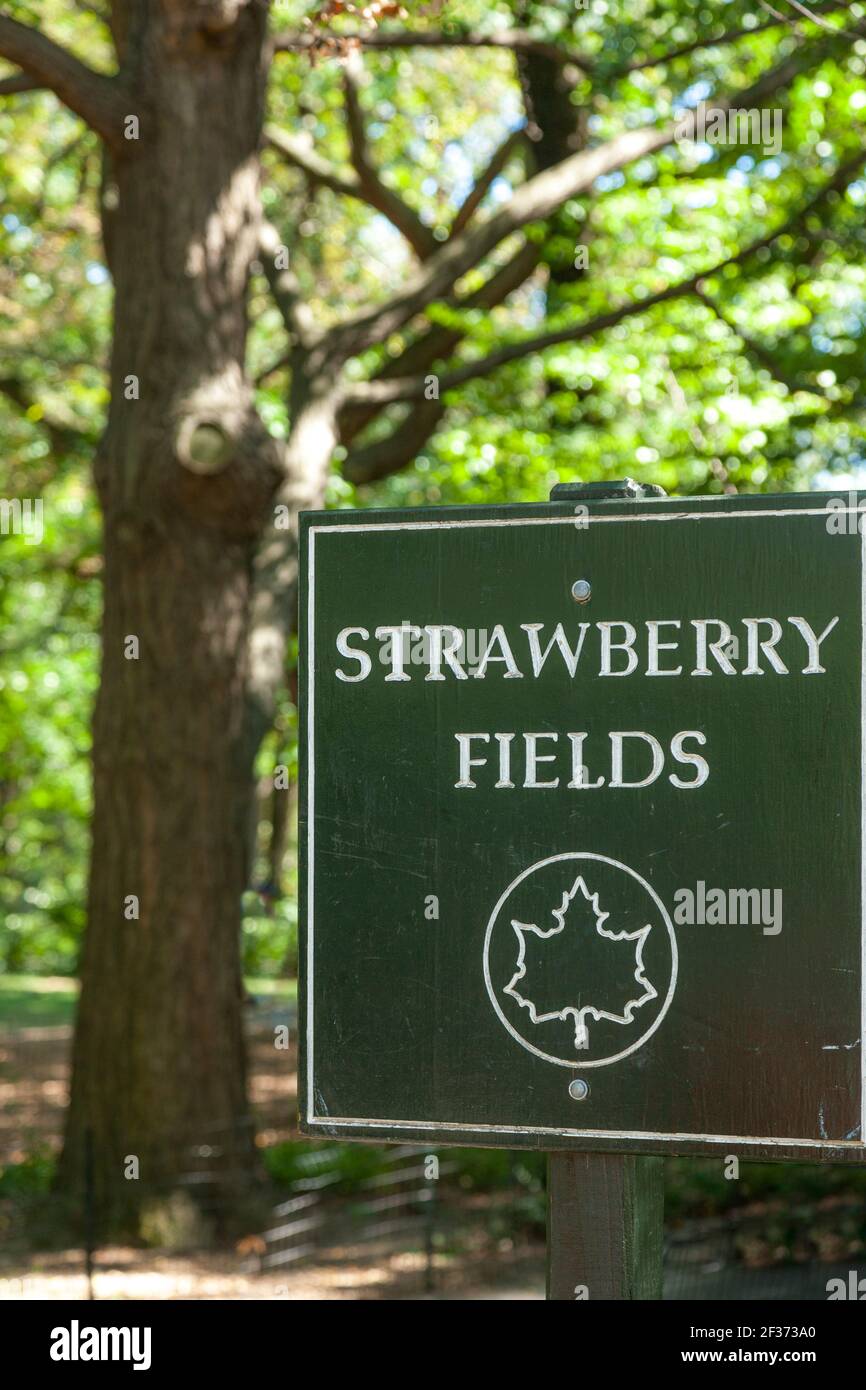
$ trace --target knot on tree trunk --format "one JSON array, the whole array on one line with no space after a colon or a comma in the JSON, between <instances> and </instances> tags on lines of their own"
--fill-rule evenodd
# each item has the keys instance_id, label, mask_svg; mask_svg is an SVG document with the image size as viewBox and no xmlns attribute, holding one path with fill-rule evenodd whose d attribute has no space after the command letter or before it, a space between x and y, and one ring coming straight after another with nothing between
<instances>
[{"instance_id":1,"label":"knot on tree trunk","mask_svg":"<svg viewBox=\"0 0 866 1390\"><path fill-rule=\"evenodd\" d=\"M248 388L243 381L218 379L196 389L181 400L173 413L172 441L178 468L179 502L204 521L223 526L238 534L254 534L260 529L266 509L282 476L282 449L280 443L269 434L256 409Z\"/></svg>"},{"instance_id":2,"label":"knot on tree trunk","mask_svg":"<svg viewBox=\"0 0 866 1390\"><path fill-rule=\"evenodd\" d=\"M199 32L209 35L219 35L234 27L241 13L250 8L250 0L191 0L168 0L165 5L166 15L170 26L174 31Z\"/></svg>"},{"instance_id":3,"label":"knot on tree trunk","mask_svg":"<svg viewBox=\"0 0 866 1390\"><path fill-rule=\"evenodd\" d=\"M203 475L212 475L223 471L232 462L236 452L236 443L233 431L227 429L220 419L189 416L182 421L177 433L176 448L179 462L192 473Z\"/></svg>"}]
</instances>

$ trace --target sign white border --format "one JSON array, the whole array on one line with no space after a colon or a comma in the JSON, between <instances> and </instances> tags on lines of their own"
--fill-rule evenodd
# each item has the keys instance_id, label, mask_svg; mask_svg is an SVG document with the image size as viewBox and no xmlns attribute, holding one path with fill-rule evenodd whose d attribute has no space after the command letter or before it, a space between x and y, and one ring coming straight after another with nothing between
<instances>
[{"instance_id":1,"label":"sign white border","mask_svg":"<svg viewBox=\"0 0 866 1390\"><path fill-rule=\"evenodd\" d=\"M861 1092L859 1138L842 1140L710 1135L690 1133L485 1124L476 1122L369 1119L315 1114L314 1029L314 901L315 772L314 749L315 723L315 540L317 535L526 526L575 526L574 514L514 517L331 524L308 526L307 589L307 788L306 888L307 892L306 991L306 1124L310 1127L397 1130L486 1135L546 1135L588 1140L627 1139L646 1141L761 1145L770 1148L839 1149L866 1150L866 948L866 528L863 523L866 507L848 505L834 509L835 516L856 514L860 520L861 600L861 1017L860 1054ZM665 521L676 522L761 518L830 517L827 506L683 512L642 511L633 514L581 515L580 525Z\"/></svg>"}]
</instances>

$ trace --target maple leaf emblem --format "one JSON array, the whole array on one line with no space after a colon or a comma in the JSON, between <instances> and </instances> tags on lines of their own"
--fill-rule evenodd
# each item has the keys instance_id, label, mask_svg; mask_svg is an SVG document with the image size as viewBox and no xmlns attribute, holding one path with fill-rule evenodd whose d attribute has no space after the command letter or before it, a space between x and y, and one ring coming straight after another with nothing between
<instances>
[{"instance_id":1,"label":"maple leaf emblem","mask_svg":"<svg viewBox=\"0 0 866 1390\"><path fill-rule=\"evenodd\" d=\"M657 991L646 977L642 955L651 924L634 931L614 931L603 926L611 914L600 909L597 892L591 894L582 876L577 876L570 890L563 892L561 905L551 911L555 924L548 929L512 919L511 924L519 942L516 970L504 991L528 1011L533 1024L574 1018L574 1048L579 1051L589 1047L588 1019L627 1025L633 1022L635 1010L657 997ZM600 981L597 946L608 943L628 944L628 956L617 955L614 972L603 970L608 991L617 995L617 999L597 999L596 994L605 987ZM552 963L541 958L555 946L559 948ZM578 910L589 906L591 916Z\"/></svg>"}]
</instances>

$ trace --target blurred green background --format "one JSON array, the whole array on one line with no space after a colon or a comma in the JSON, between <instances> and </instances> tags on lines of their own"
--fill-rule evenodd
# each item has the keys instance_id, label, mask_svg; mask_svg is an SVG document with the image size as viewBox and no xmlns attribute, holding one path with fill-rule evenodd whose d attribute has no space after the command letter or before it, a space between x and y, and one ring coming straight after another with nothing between
<instances>
[{"instance_id":1,"label":"blurred green background","mask_svg":"<svg viewBox=\"0 0 866 1390\"><path fill-rule=\"evenodd\" d=\"M860 157L866 146L866 7L817 4L813 21L781 0L784 15L737 0L593 0L592 5L453 0L443 7L411 7L406 25L492 32L517 28L592 57L592 75L570 69L564 101L588 142L672 116L717 93L742 89L783 60L813 54L772 99L784 122L780 153L745 144L669 146L610 175L526 233L539 249L538 268L506 302L491 310L432 303L427 321L459 332L459 361L468 362L520 337L583 322L712 267L763 237L767 245L696 287L584 339L533 352L449 392L438 423L407 466L380 482L353 485L342 472L346 450L336 450L328 490L334 508L543 501L556 480L635 477L679 494L847 488L865 476L866 184ZM111 293L96 213L102 163L97 139L49 92L0 96L0 498L44 498L45 539L0 534L0 1029L69 1025L84 921L90 803L89 722L98 676L101 536L90 471L106 412ZM363 104L378 169L440 241L476 178L509 132L528 127L490 183L480 212L488 216L533 169L543 144L527 76L508 49L443 47L367 54ZM301 293L317 323L333 322L403 283L410 254L395 228L362 200L341 197L268 149L263 154L265 210L291 248ZM261 756L257 864L244 904L243 959L251 993L290 1014L298 968L294 820L275 822L273 766L295 773L297 717L289 679ZM284 53L275 61L269 87L269 121L303 133L318 153L342 168L347 158L340 63ZM809 1199L862 1188L859 1174L754 1165L737 1185L724 1182L720 1164L669 1163L671 1216L793 1193ZM285 331L263 275L252 277L250 364L262 416L276 438L288 432ZM44 0L15 7L21 20L43 24L97 68L111 62L101 6ZM460 1159L466 1182L482 1188L513 1172L511 1156L466 1154ZM356 374L373 375L407 348L409 329L364 354ZM46 1162L35 1138L34 1159L9 1167L0 1189L45 1181ZM309 1146L276 1144L267 1158L272 1177L288 1182ZM288 0L275 10L275 27L297 27L310 7ZM534 1201L541 1190L541 1159L527 1157L519 1180ZM402 419L399 405L377 416L366 437L372 444ZM863 1247L863 1220L849 1235L853 1254ZM346 1169L376 1161L346 1150ZM483 281L480 269L467 276L467 293Z\"/></svg>"}]
</instances>

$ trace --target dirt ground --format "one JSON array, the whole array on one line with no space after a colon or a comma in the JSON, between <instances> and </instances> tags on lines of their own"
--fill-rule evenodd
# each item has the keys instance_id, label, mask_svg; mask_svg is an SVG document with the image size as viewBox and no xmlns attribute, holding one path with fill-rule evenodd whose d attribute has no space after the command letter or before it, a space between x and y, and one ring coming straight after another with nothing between
<instances>
[{"instance_id":1,"label":"dirt ground","mask_svg":"<svg viewBox=\"0 0 866 1390\"><path fill-rule=\"evenodd\" d=\"M70 1027L8 1029L0 1032L0 1168L23 1160L40 1146L59 1147L62 1132L63 1114L68 1096L69 1064L72 1032ZM292 1138L297 1092L297 1060L295 1048L277 1050L273 1044L273 1026L269 1019L253 1019L248 1026L248 1050L251 1098L262 1147Z\"/></svg>"},{"instance_id":2,"label":"dirt ground","mask_svg":"<svg viewBox=\"0 0 866 1390\"><path fill-rule=\"evenodd\" d=\"M114 1246L97 1251L93 1279L93 1296L98 1300L304 1300L327 1301L401 1299L425 1300L542 1299L544 1288L543 1257L537 1249L526 1249L500 1261L495 1271L486 1263L450 1271L445 1263L434 1271L434 1287L428 1288L421 1256L408 1254L353 1259L351 1249L338 1262L295 1270L290 1273L245 1273L229 1252L203 1252L176 1254ZM0 1258L0 1300L37 1300L87 1299L88 1287L80 1250L28 1256L12 1263Z\"/></svg>"},{"instance_id":3,"label":"dirt ground","mask_svg":"<svg viewBox=\"0 0 866 1390\"><path fill-rule=\"evenodd\" d=\"M328 1262L260 1273L248 1270L243 1248L176 1253L122 1246L105 1247L97 1251L93 1271L93 1296L98 1299L188 1300L215 1299L355 1300L392 1298L531 1299L543 1297L543 1252L536 1246L516 1248L506 1240L497 1251L484 1248L459 1259L437 1254L431 1279L423 1256L415 1252L365 1248L330 1251ZM21 1161L41 1148L59 1149L68 1090L71 1028L45 1027L0 1031L0 1167ZM248 1019L248 1048L251 1098L261 1146L269 1146L293 1137L297 1089L295 1049L277 1050L272 1043L274 1022L285 1022L266 1010ZM85 1299L89 1293L81 1250L7 1251L0 1254L0 1301L20 1299Z\"/></svg>"},{"instance_id":4,"label":"dirt ground","mask_svg":"<svg viewBox=\"0 0 866 1390\"><path fill-rule=\"evenodd\" d=\"M63 1111L67 1100L71 1031L68 1027L13 1029L0 1033L0 1167L20 1162L40 1146L58 1147L60 1139Z\"/></svg>"},{"instance_id":5,"label":"dirt ground","mask_svg":"<svg viewBox=\"0 0 866 1390\"><path fill-rule=\"evenodd\" d=\"M360 1245L330 1243L308 1259L259 1272L255 1252L264 1242L256 1235L224 1248L178 1252L114 1245L96 1250L92 1294L99 1300L380 1300L387 1299L534 1300L544 1296L544 1250L541 1242L492 1238L481 1214L466 1204L459 1244L445 1232L430 1266L419 1249L400 1249L390 1237ZM803 1250L790 1252L786 1263L771 1257L768 1241L779 1220L770 1214L753 1238L744 1225L738 1259L733 1259L725 1230L712 1239L698 1230L667 1269L666 1298L822 1300L828 1279L855 1263L862 1274L862 1245L852 1245L850 1227L859 1210L857 1197L842 1192L817 1204L827 1220L839 1204L840 1217L825 1230L817 1216L802 1225ZM67 1095L71 1028L59 1026L0 1031L0 1167L21 1161L42 1149L58 1150ZM250 1088L260 1143L265 1147L293 1138L296 1100L296 1054L273 1047L274 1025L288 1020L266 1006L248 1017ZM28 1249L30 1228L24 1223L24 1238L8 1239L0 1208L0 1299L84 1299L89 1294L82 1249Z\"/></svg>"}]
</instances>

